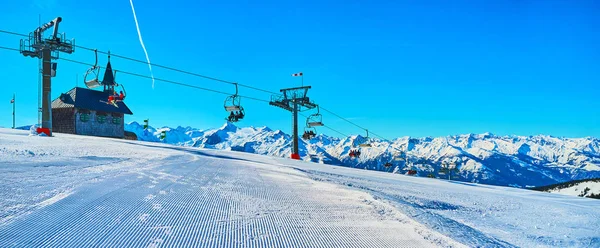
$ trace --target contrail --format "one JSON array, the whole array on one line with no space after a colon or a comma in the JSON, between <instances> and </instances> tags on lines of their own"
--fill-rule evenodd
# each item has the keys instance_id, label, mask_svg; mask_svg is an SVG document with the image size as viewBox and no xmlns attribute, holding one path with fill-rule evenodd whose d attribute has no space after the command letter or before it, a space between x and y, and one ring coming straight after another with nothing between
<instances>
[{"instance_id":1,"label":"contrail","mask_svg":"<svg viewBox=\"0 0 600 248\"><path fill-rule=\"evenodd\" d=\"M134 6L132 0L130 0L130 2L136 26L139 39L142 47L145 53L146 58L148 62L149 69L151 74L152 82L152 87L154 90L154 84L155 82L153 74L150 60L142 38L138 22L135 11Z\"/></svg>"}]
</instances>

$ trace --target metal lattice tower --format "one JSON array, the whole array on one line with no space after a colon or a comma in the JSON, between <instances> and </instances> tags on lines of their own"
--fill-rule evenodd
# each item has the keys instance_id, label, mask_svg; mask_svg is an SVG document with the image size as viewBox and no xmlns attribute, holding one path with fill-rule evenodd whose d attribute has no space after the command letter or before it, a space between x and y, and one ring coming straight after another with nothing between
<instances>
[{"instance_id":1,"label":"metal lattice tower","mask_svg":"<svg viewBox=\"0 0 600 248\"><path fill-rule=\"evenodd\" d=\"M292 151L291 158L296 159L300 159L298 145L298 111L301 111L315 108L318 105L311 103L307 94L307 93L311 86L302 86L304 87L289 88L280 90L284 95L273 95L269 104L270 105L278 107L288 111L292 112L293 120L292 126L293 132L293 146Z\"/></svg>"},{"instance_id":2,"label":"metal lattice tower","mask_svg":"<svg viewBox=\"0 0 600 248\"><path fill-rule=\"evenodd\" d=\"M62 52L70 54L74 52L74 40L67 40L65 33L59 34L58 31L59 24L62 20L62 17L58 17L53 20L39 27L32 32L27 39L21 39L20 44L20 51L24 56L41 59L42 61L42 69L41 73L43 78L42 83L42 129L47 131L48 136L52 136L52 120L51 97L51 78L56 75L56 63L52 63L52 59L59 59L59 53ZM52 27L54 27L52 35L46 38L43 37L43 32Z\"/></svg>"}]
</instances>

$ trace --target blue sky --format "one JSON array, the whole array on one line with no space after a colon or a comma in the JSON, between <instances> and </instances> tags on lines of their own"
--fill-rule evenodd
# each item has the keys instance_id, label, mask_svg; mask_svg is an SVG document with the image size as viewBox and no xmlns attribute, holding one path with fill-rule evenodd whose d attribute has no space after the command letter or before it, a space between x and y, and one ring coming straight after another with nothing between
<instances>
[{"instance_id":1,"label":"blue sky","mask_svg":"<svg viewBox=\"0 0 600 248\"><path fill-rule=\"evenodd\" d=\"M289 74L303 71L305 83L313 87L309 94L317 103L387 138L403 136L437 136L467 133L484 133L528 135L542 134L571 137L600 136L600 35L598 31L600 4L594 1L257 1L139 1L134 1L142 34L152 62L275 91L281 88L298 86L300 81ZM128 0L84 1L35 1L4 2L0 17L0 29L23 33L31 32L38 24L39 13L43 23L61 15L60 31L75 39L77 44L144 60L144 54L139 42L130 6ZM157 82L153 90L151 80L121 74L116 77L127 88L127 103L135 114L125 121L140 121L149 117L153 126L187 126L210 128L221 126L227 114L223 109L223 95ZM0 68L4 81L0 97L5 103L0 105L0 126L11 126L11 99L13 91L17 93L17 125L37 123L37 60L24 57L17 52L0 50ZM241 99L248 116L239 126L263 126L290 131L291 114L264 103ZM53 98L81 83L86 66L59 61L58 76L53 79ZM153 67L156 77L232 92L233 86ZM360 129L325 113L323 121L329 126L346 134L364 133ZM116 69L149 75L147 65L114 58L110 61ZM93 53L79 48L74 54L62 57L93 63ZM0 33L0 46L18 47L20 38ZM269 94L240 87L240 94L267 99ZM100 56L100 64L105 65L106 57ZM326 129L319 129L323 133L336 135Z\"/></svg>"}]
</instances>

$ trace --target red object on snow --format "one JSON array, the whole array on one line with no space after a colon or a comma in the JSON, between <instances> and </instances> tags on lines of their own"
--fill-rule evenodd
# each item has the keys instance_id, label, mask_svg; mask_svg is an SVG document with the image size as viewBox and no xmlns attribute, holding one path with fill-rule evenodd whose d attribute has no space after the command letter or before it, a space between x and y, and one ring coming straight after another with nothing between
<instances>
[{"instance_id":1,"label":"red object on snow","mask_svg":"<svg viewBox=\"0 0 600 248\"><path fill-rule=\"evenodd\" d=\"M292 159L300 160L300 158L299 154L296 154L292 153L291 156Z\"/></svg>"},{"instance_id":2,"label":"red object on snow","mask_svg":"<svg viewBox=\"0 0 600 248\"><path fill-rule=\"evenodd\" d=\"M38 134L43 133L44 133L48 136L50 136L50 129L48 128L37 128L36 131Z\"/></svg>"},{"instance_id":3,"label":"red object on snow","mask_svg":"<svg viewBox=\"0 0 600 248\"><path fill-rule=\"evenodd\" d=\"M408 170L407 175L413 175L417 174L417 171L415 170Z\"/></svg>"}]
</instances>

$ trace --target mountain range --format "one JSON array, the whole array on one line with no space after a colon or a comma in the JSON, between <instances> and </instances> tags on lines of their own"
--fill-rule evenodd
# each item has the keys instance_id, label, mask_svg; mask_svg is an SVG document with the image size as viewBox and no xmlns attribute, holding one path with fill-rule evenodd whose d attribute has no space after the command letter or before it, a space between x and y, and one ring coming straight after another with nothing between
<instances>
[{"instance_id":1,"label":"mountain range","mask_svg":"<svg viewBox=\"0 0 600 248\"><path fill-rule=\"evenodd\" d=\"M561 138L544 135L530 136L499 136L489 133L448 136L432 138L428 137L422 138L404 137L391 140L368 139L359 135L342 138L332 137L320 134L309 140L299 140L299 151L302 160L363 169L403 173L409 170L416 170L416 176L443 178L461 181L495 185L531 188L570 181L600 177L600 140L592 137L582 138ZM144 129L137 121L125 125L125 130L137 134L138 140L167 143L175 145L229 150L281 157L290 157L292 137L280 130L273 130L267 127L238 127L228 122L219 128L203 130L187 127L172 128L168 127ZM359 158L349 157L349 151L358 149L362 152ZM357 147L362 143L372 144L369 148ZM161 141L160 136L164 130L167 137Z\"/></svg>"}]
</instances>

